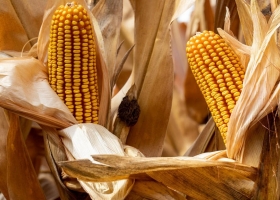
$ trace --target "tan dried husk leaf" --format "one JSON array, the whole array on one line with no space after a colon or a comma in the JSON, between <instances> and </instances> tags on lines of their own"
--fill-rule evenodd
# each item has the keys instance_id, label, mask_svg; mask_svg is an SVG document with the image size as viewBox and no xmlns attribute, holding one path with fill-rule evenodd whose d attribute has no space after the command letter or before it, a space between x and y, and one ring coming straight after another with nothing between
<instances>
[{"instance_id":1,"label":"tan dried husk leaf","mask_svg":"<svg viewBox=\"0 0 280 200\"><path fill-rule=\"evenodd\" d=\"M249 148L253 151L261 148L260 145L263 138L263 134L255 134L252 136L260 139L250 140L247 136L251 128L274 109L279 103L279 92L280 87L278 83L280 66L279 61L279 50L276 43L276 31L280 24L280 5L276 8L268 22L259 9L257 1L251 1L250 10L250 17L252 21L253 32L248 34L253 36L252 46L243 48L241 47L245 45L240 44L229 35L220 29L218 33L223 37L233 46L235 51L241 53L246 53L245 57L250 55L249 62L243 62L243 66L247 66L241 95L234 109L230 119L227 140L227 150L229 158L233 158L240 162L247 159L248 157L253 155L243 153L248 152L245 148ZM240 12L239 14L241 22L249 17L247 12ZM244 8L248 9L248 4L241 2L237 2L239 9ZM252 161L252 163L245 163L249 165L253 165L257 164Z\"/></svg>"},{"instance_id":2,"label":"tan dried husk leaf","mask_svg":"<svg viewBox=\"0 0 280 200\"><path fill-rule=\"evenodd\" d=\"M227 158L226 157L226 151L214 152L199 155L199 157L173 157L159 158L127 157L112 155L97 155L92 157L105 165L99 165L85 160L60 162L58 163L68 174L81 180L90 181L114 181L126 178L132 178L137 180L135 181L149 180L150 177L174 191L173 196L183 194L191 197L195 199L206 199L210 197L217 199L235 199L252 198L254 194L255 182L257 175L257 170L252 167L243 165Z\"/></svg>"}]
</instances>

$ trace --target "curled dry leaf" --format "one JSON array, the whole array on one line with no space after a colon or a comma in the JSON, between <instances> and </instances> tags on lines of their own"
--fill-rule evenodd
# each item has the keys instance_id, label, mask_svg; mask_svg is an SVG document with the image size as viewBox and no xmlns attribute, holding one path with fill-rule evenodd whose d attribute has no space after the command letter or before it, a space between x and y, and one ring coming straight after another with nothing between
<instances>
[{"instance_id":1,"label":"curled dry leaf","mask_svg":"<svg viewBox=\"0 0 280 200\"><path fill-rule=\"evenodd\" d=\"M127 157L112 155L97 155L92 157L103 165L95 164L85 160L75 161L59 162L59 164L64 170L68 174L81 180L92 181L111 181L120 180L126 178L134 178L138 181L147 180L147 176L151 177L169 188L182 193L196 199L204 199L210 196L216 198L223 197L226 199L244 199L253 197L255 187L254 182L257 176L257 169L250 167L228 160L224 160L224 152L211 153L211 157L218 155L219 160L207 160L203 158L179 157L157 158ZM209 154L201 155L199 157L209 157Z\"/></svg>"},{"instance_id":2,"label":"curled dry leaf","mask_svg":"<svg viewBox=\"0 0 280 200\"><path fill-rule=\"evenodd\" d=\"M25 117L38 122L39 124L43 124L59 128L64 128L72 124L76 123L76 121L66 106L54 92L49 85L47 78L46 68L42 64L40 61L31 57L24 57L20 58L5 58L0 60L1 65L0 72L1 76L0 81L0 106L13 111Z\"/></svg>"},{"instance_id":3,"label":"curled dry leaf","mask_svg":"<svg viewBox=\"0 0 280 200\"><path fill-rule=\"evenodd\" d=\"M250 49L250 59L247 66L243 86L243 90L230 118L227 141L228 156L241 162L245 156L251 156L249 155L244 155L245 142L247 141L248 130L265 116L271 112L272 112L278 103L280 87L278 83L279 75L279 50L276 43L275 36L277 28L280 26L280 6L276 8L268 22L267 22L265 17L261 12L256 1L251 1L250 10L250 17L252 21L253 29L252 33L253 37L252 45ZM220 34L231 44L232 41L231 36L224 34L221 30ZM240 19L248 17L248 13L245 14L239 13ZM263 138L262 134L254 136L257 137ZM235 48L237 53L240 49ZM256 144L255 148L260 148Z\"/></svg>"}]
</instances>

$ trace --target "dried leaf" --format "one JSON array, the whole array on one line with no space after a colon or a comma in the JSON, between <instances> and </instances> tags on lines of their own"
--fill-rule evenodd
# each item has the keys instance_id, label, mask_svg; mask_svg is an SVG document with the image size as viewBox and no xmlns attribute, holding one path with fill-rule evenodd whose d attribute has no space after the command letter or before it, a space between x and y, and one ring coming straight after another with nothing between
<instances>
[{"instance_id":1,"label":"dried leaf","mask_svg":"<svg viewBox=\"0 0 280 200\"><path fill-rule=\"evenodd\" d=\"M239 170L235 170L233 166L230 168L226 168L220 167L218 165L211 167L197 167L191 168L184 170L173 170L167 171L149 172L148 174L154 179L175 190L183 193L192 198L197 199L209 199L210 196L213 199L249 199L253 197L254 193L254 181L247 178L242 175Z\"/></svg>"},{"instance_id":2,"label":"dried leaf","mask_svg":"<svg viewBox=\"0 0 280 200\"><path fill-rule=\"evenodd\" d=\"M251 1L251 11L254 31L253 34L254 38L251 51L251 56L246 71L243 86L243 90L230 118L227 141L228 154L230 158L234 158L241 162L244 156L251 156L249 155L244 155L244 147L248 133L246 131L274 109L277 104L279 99L279 91L280 87L278 83L280 66L279 63L279 51L276 44L275 37L274 37L277 29L280 25L280 7L277 8L272 15L268 23L267 23L265 18L260 11L256 1ZM255 136L258 137L262 138L261 134Z\"/></svg>"},{"instance_id":3,"label":"dried leaf","mask_svg":"<svg viewBox=\"0 0 280 200\"><path fill-rule=\"evenodd\" d=\"M89 124L81 124L75 125L59 131L63 143L65 147L68 160L87 159L94 163L99 163L92 159L90 155L107 154L114 154L124 156L124 151L121 143L118 138L102 126L95 124L87 123ZM112 182L107 182L101 181L96 183L83 180L78 180L82 186L85 191L90 195L92 199L123 199L131 189L133 185L134 181L132 180L123 180Z\"/></svg>"},{"instance_id":4,"label":"dried leaf","mask_svg":"<svg viewBox=\"0 0 280 200\"><path fill-rule=\"evenodd\" d=\"M136 178L140 177L140 180L143 176L143 173L148 173L153 172L158 173L159 171L163 171L167 173L170 173L174 171L182 171L184 172L190 170L191 168L199 170L214 168L223 168L230 169L237 172L241 175L247 178L255 178L256 172L254 168L243 165L235 162L223 161L213 161L200 158L186 157L158 157L154 158L150 157L126 157L115 155L92 155L93 159L100 163L93 163L87 160L82 160L59 162L58 165L61 166L66 173L73 177L77 177L81 180L98 182L99 181L110 181L123 179L128 178ZM175 174L174 177L178 177Z\"/></svg>"},{"instance_id":5,"label":"dried leaf","mask_svg":"<svg viewBox=\"0 0 280 200\"><path fill-rule=\"evenodd\" d=\"M250 13L250 7L246 0L236 0L237 9L240 20L240 22L243 34L247 45L251 45L253 40L253 24Z\"/></svg>"},{"instance_id":6,"label":"dried leaf","mask_svg":"<svg viewBox=\"0 0 280 200\"><path fill-rule=\"evenodd\" d=\"M27 150L20 128L19 119L17 115L10 113L10 126L7 138L7 183L9 195L9 198L14 200L21 199L45 199L43 192L39 183L34 169Z\"/></svg>"},{"instance_id":7,"label":"dried leaf","mask_svg":"<svg viewBox=\"0 0 280 200\"><path fill-rule=\"evenodd\" d=\"M12 110L25 117L38 122L38 123L61 128L76 123L75 119L66 106L51 88L48 82L45 68L40 61L31 57L23 57L21 58L6 58L0 59L0 66L1 64L0 73L0 105L5 108Z\"/></svg>"},{"instance_id":8,"label":"dried leaf","mask_svg":"<svg viewBox=\"0 0 280 200\"><path fill-rule=\"evenodd\" d=\"M217 32L217 28L222 28L225 26L231 25L231 31L234 33L232 34L238 36L239 30L239 18L235 1L227 0L218 0L216 4L217 5L215 13L215 27L214 31ZM226 15L227 11L227 9L229 10L230 14L230 20L231 18L230 23L229 23L224 20L226 18L224 17L229 17L229 16Z\"/></svg>"},{"instance_id":9,"label":"dried leaf","mask_svg":"<svg viewBox=\"0 0 280 200\"><path fill-rule=\"evenodd\" d=\"M205 152L206 149L209 142L215 133L215 124L212 118L210 118L203 130L199 135L196 140L193 144L185 154L185 156L195 156Z\"/></svg>"},{"instance_id":10,"label":"dried leaf","mask_svg":"<svg viewBox=\"0 0 280 200\"><path fill-rule=\"evenodd\" d=\"M130 198L130 194L133 193L134 193L144 198L151 199L171 200L185 200L186 198L181 194L175 191L170 189L164 185L158 182L154 181L136 181L132 189L132 190L126 199L127 200L131 199L133 200L135 198Z\"/></svg>"},{"instance_id":11,"label":"dried leaf","mask_svg":"<svg viewBox=\"0 0 280 200\"><path fill-rule=\"evenodd\" d=\"M5 195L3 196L8 197L9 195L7 183L7 152L6 154L7 141L9 126L8 120L6 114L5 116L4 109L2 108L0 108L0 133L1 131L0 138L0 178L1 176L0 183L0 191Z\"/></svg>"},{"instance_id":12,"label":"dried leaf","mask_svg":"<svg viewBox=\"0 0 280 200\"><path fill-rule=\"evenodd\" d=\"M138 90L138 101L140 106L141 112L139 119L136 125L131 128L126 143L137 148L147 156L160 156L162 152L163 144L170 112L171 106L173 82L173 67L172 58L170 54L170 42L171 40L169 30L170 23L176 15L175 10L178 8L174 1L150 1L138 1L134 2L135 18L135 58L134 63L137 63L132 72L135 76L135 84ZM186 3L181 2L182 7L186 8L192 5L193 1L184 2Z\"/></svg>"},{"instance_id":13,"label":"dried leaf","mask_svg":"<svg viewBox=\"0 0 280 200\"><path fill-rule=\"evenodd\" d=\"M199 134L199 128L197 123L188 115L184 99L180 90L174 87L172 105L170 117L167 129L166 139L165 137L163 152L162 156L172 157L173 156L180 156L184 155L187 150L193 143Z\"/></svg>"},{"instance_id":14,"label":"dried leaf","mask_svg":"<svg viewBox=\"0 0 280 200\"><path fill-rule=\"evenodd\" d=\"M45 149L46 153L46 158L51 171L56 183L60 196L61 199L69 200L84 199L88 195L78 193L74 193L74 192L69 190L64 184L61 179L61 169L58 168L56 163L60 161L66 161L67 159L63 144L62 143L60 138L59 138L57 130L53 128L43 126L44 140Z\"/></svg>"},{"instance_id":15,"label":"dried leaf","mask_svg":"<svg viewBox=\"0 0 280 200\"><path fill-rule=\"evenodd\" d=\"M108 72L110 79L111 80L114 74L116 62L117 57L116 56L119 40L120 31L122 16L123 5L123 1L105 0L100 0L92 10L93 15L95 16L98 22L101 31L104 38L104 48L106 53L105 56L105 61L106 65L108 68ZM113 85L110 86L113 87Z\"/></svg>"}]
</instances>

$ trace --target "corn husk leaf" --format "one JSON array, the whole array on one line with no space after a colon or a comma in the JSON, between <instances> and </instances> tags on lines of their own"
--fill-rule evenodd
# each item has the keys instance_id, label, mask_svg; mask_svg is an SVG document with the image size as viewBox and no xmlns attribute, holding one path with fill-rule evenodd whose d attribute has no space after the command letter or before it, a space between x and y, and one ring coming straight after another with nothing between
<instances>
[{"instance_id":1,"label":"corn husk leaf","mask_svg":"<svg viewBox=\"0 0 280 200\"><path fill-rule=\"evenodd\" d=\"M240 164L228 159L220 158L220 152L215 152L210 155L206 154L201 156L201 158L185 157L152 158L136 157L127 157L112 155L96 155L92 157L96 160L104 165L102 165L93 163L86 160L59 162L59 164L66 173L81 180L92 181L113 181L128 178L143 179L143 174L146 174L159 182L172 189L183 193L193 198L200 199L206 198L210 196L214 198L224 197L226 199L241 198L249 198L253 196L254 188L254 181L256 178L257 172L255 168L250 167ZM215 155L219 161L210 159L214 159ZM208 161L205 157L209 157Z\"/></svg>"},{"instance_id":2,"label":"corn husk leaf","mask_svg":"<svg viewBox=\"0 0 280 200\"><path fill-rule=\"evenodd\" d=\"M279 26L280 19L279 15L280 7L276 8L269 21L267 23L265 16L261 13L256 1L251 1L250 9L252 22L253 22L253 38L252 45L250 49L250 59L247 66L243 86L243 90L230 118L227 141L228 156L242 163L244 157L251 155L247 154L245 155L245 144L248 139L248 130L265 116L273 110L278 103L279 95L279 90L280 88L278 84L279 72L279 64L278 59L279 55L279 51L276 44L275 35L276 31ZM259 148L260 142L254 143L250 142L251 148L255 149ZM242 24L242 18L248 17L248 14L239 13ZM226 40L230 38L221 32L220 33ZM254 137L258 137L263 138L262 133ZM247 149L249 145L246 145Z\"/></svg>"},{"instance_id":3,"label":"corn husk leaf","mask_svg":"<svg viewBox=\"0 0 280 200\"><path fill-rule=\"evenodd\" d=\"M244 37L245 40L247 45L251 45L253 40L253 25L250 13L250 6L248 2L245 1L247 0L236 0L236 4L240 21L241 26Z\"/></svg>"},{"instance_id":4,"label":"corn husk leaf","mask_svg":"<svg viewBox=\"0 0 280 200\"><path fill-rule=\"evenodd\" d=\"M127 197L126 196L126 200L134 200L138 197L137 196L143 197L141 199L145 198L148 199L152 199L171 200L175 200L173 199L180 200L184 200L186 199L184 195L177 192L173 190L158 182L151 180L141 180L143 181L137 180L139 181L136 181L131 191Z\"/></svg>"},{"instance_id":5,"label":"corn husk leaf","mask_svg":"<svg viewBox=\"0 0 280 200\"><path fill-rule=\"evenodd\" d=\"M92 159L91 155L108 154L113 154L123 156L125 155L122 144L118 138L102 126L94 124L78 124L59 131L63 143L66 149L68 160L72 160L87 159L92 163L101 164ZM130 190L133 185L134 181L129 179L117 181L100 183L98 182L96 183L78 179L84 190L89 193L92 199L123 199L127 194Z\"/></svg>"},{"instance_id":6,"label":"corn husk leaf","mask_svg":"<svg viewBox=\"0 0 280 200\"><path fill-rule=\"evenodd\" d=\"M40 61L31 57L23 57L21 58L4 58L0 60L1 69L0 70L1 77L0 82L0 103L1 107L11 110L23 116L39 123L58 128L64 128L77 122L66 106L51 88L47 80L46 68L42 64Z\"/></svg>"},{"instance_id":7,"label":"corn husk leaf","mask_svg":"<svg viewBox=\"0 0 280 200\"><path fill-rule=\"evenodd\" d=\"M6 158L6 165L7 163L6 170L7 174L6 175L6 181L8 189L8 194L6 194L9 199L19 200L20 199L45 199L42 189L37 178L37 175L34 169L27 150L20 127L19 117L15 114L11 113L9 115L9 120L10 124L8 133L7 137Z\"/></svg>"}]
</instances>

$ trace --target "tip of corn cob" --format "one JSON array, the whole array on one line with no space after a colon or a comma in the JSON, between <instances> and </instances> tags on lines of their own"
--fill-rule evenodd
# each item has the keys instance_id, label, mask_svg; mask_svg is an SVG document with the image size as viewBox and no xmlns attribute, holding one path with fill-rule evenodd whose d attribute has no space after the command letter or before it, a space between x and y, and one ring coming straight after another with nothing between
<instances>
[{"instance_id":1,"label":"tip of corn cob","mask_svg":"<svg viewBox=\"0 0 280 200\"><path fill-rule=\"evenodd\" d=\"M239 58L227 43L217 34L211 31L203 31L202 33L192 37L187 43L186 48L187 57L189 65L199 87L202 92L213 118L222 136L225 143L226 143L226 137L229 119L235 105L240 95L243 86L242 84L244 77L244 69L241 64Z\"/></svg>"},{"instance_id":2,"label":"tip of corn cob","mask_svg":"<svg viewBox=\"0 0 280 200\"><path fill-rule=\"evenodd\" d=\"M64 5L59 6L55 12L52 18L50 34L50 39L48 53L48 63L49 83L58 96L62 99L79 123L98 123L99 100L98 93L97 77L96 58L96 49L93 29L91 25L90 19L85 8L75 2L71 2Z\"/></svg>"}]
</instances>

